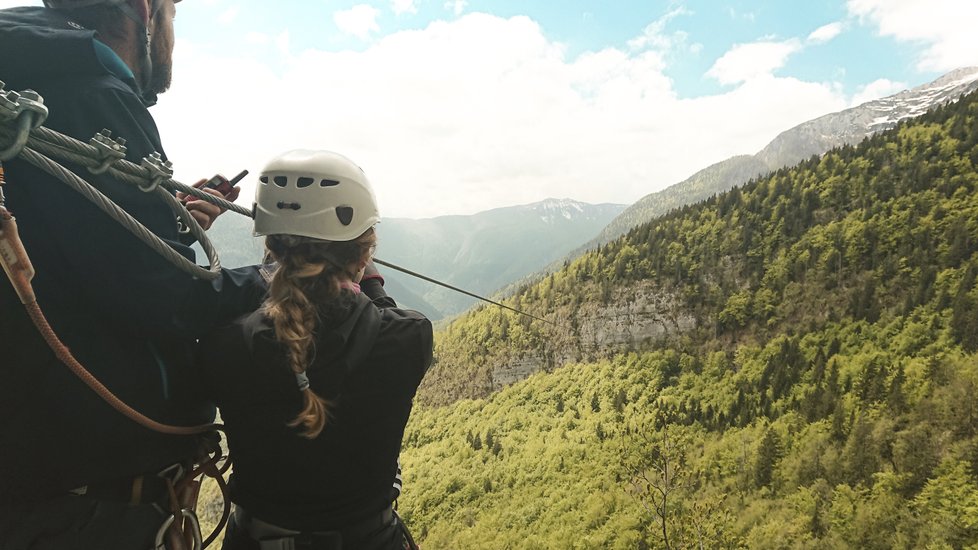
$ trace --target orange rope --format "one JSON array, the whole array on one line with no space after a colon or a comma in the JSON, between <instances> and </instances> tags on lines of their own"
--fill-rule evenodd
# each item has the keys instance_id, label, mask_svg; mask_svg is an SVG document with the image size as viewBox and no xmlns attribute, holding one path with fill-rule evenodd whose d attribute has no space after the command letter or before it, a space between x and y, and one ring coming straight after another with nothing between
<instances>
[{"instance_id":1,"label":"orange rope","mask_svg":"<svg viewBox=\"0 0 978 550\"><path fill-rule=\"evenodd\" d=\"M151 419L137 411L117 397L76 360L68 348L62 343L49 324L36 301L24 305L27 311L39 332L60 361L66 365L79 379L95 392L109 405L117 411L141 425L151 430L170 435L194 435L222 429L222 424L212 423L194 426L174 426L161 423Z\"/></svg>"},{"instance_id":2,"label":"orange rope","mask_svg":"<svg viewBox=\"0 0 978 550\"><path fill-rule=\"evenodd\" d=\"M36 300L31 281L34 271L18 233L16 220L2 204L3 169L0 163L0 263L21 300L35 327L58 359L107 404L120 413L147 429L168 435L196 435L212 431L223 431L223 424L211 423L193 426L175 426L161 423L151 419L125 403L100 382L78 361L53 330ZM205 548L213 541L226 524L230 510L227 494L227 485L223 477L230 465L230 459L219 469L216 464L222 458L219 450L215 455L204 461L183 480L187 483L181 485L181 493L194 490L191 486L196 478L202 474L216 479L225 504L221 520L203 544ZM182 505L171 483L169 487L171 504L176 507ZM176 529L184 534L180 539L189 538L181 516L181 526ZM191 496L192 503L186 504L196 509L197 494L195 490Z\"/></svg>"},{"instance_id":3,"label":"orange rope","mask_svg":"<svg viewBox=\"0 0 978 550\"><path fill-rule=\"evenodd\" d=\"M105 402L116 410L144 427L161 433L175 435L194 435L221 429L222 425L214 423L188 427L168 425L154 421L126 404L101 383L83 366L77 361L71 352L57 336L44 315L36 299L31 283L34 273L31 263L19 235L16 220L0 203L0 263L38 331L58 359L64 364L83 382L100 396ZM3 184L2 168L0 168L0 185Z\"/></svg>"}]
</instances>

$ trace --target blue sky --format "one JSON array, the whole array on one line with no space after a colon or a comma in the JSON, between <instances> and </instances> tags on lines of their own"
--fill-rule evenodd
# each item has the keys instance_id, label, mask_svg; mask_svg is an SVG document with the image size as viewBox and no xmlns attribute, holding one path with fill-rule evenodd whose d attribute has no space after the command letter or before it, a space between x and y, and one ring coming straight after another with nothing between
<instances>
[{"instance_id":1,"label":"blue sky","mask_svg":"<svg viewBox=\"0 0 978 550\"><path fill-rule=\"evenodd\" d=\"M755 153L781 132L810 119L924 83L958 67L978 65L978 3L967 0L677 0L673 1L501 0L185 0L177 6L174 86L155 109L168 153L185 181L246 168L256 175L267 158L292 147L338 150L362 164L377 190L383 216L412 217L461 214L556 197L593 202L631 203L732 155ZM241 202L247 204L254 181L244 181ZM0 0L0 7L40 2Z\"/></svg>"},{"instance_id":2,"label":"blue sky","mask_svg":"<svg viewBox=\"0 0 978 550\"><path fill-rule=\"evenodd\" d=\"M545 37L563 46L568 59L606 48L634 49L631 43L651 26L661 24L660 33L673 41L665 73L671 78L678 94L687 98L722 93L724 86L706 74L715 61L734 46L765 40L778 41L803 37L826 25L840 25L839 34L817 47L811 47L788 59L778 73L812 81L830 81L842 84L844 92L855 93L866 84L881 79L919 84L939 76L945 67L917 67L922 44L881 35L877 23L853 14L844 1L738 1L692 0L680 2L621 0L613 2L574 0L555 2L516 0L473 0L465 2L427 1L401 2L412 8L399 12L396 2L282 0L262 3L192 0L180 6L179 29L189 36L203 37L214 31L214 21L223 21L218 32L204 44L228 47L241 41L234 38L235 29L277 35L288 30L292 47L364 51L385 35L425 28L434 21L454 19L466 13L481 12L504 18L524 16L538 23ZM345 26L334 16L346 13Z\"/></svg>"}]
</instances>

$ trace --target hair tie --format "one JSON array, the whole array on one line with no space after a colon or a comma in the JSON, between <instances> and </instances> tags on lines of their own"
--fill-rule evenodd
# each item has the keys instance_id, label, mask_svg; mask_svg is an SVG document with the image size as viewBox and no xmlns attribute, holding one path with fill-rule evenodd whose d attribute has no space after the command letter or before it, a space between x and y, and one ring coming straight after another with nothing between
<instances>
[{"instance_id":1,"label":"hair tie","mask_svg":"<svg viewBox=\"0 0 978 550\"><path fill-rule=\"evenodd\" d=\"M296 380L300 391L304 391L310 387L310 383L308 377L304 370L303 372L295 374Z\"/></svg>"}]
</instances>

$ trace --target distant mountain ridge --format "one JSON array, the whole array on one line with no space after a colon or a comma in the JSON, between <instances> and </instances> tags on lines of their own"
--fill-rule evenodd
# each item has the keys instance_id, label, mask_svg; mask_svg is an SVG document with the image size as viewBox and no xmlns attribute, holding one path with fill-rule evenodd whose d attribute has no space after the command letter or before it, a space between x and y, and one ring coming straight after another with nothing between
<instances>
[{"instance_id":1,"label":"distant mountain ridge","mask_svg":"<svg viewBox=\"0 0 978 550\"><path fill-rule=\"evenodd\" d=\"M714 164L697 172L685 180L660 191L645 196L626 209L593 239L573 252L570 257L609 242L638 226L679 207L697 202L780 168L793 165L814 155L821 155L835 147L856 144L875 133L895 127L900 121L918 116L935 107L978 89L978 67L968 67L955 70L931 82L902 92L808 121L783 132L755 155L740 155Z\"/></svg>"},{"instance_id":2,"label":"distant mountain ridge","mask_svg":"<svg viewBox=\"0 0 978 550\"><path fill-rule=\"evenodd\" d=\"M853 145L872 134L895 127L900 121L919 116L939 105L954 100L978 88L978 67L969 67L955 70L929 83L841 111L825 115L799 125L780 134L755 156L771 170L793 165L813 155L820 155L832 148L848 144Z\"/></svg>"},{"instance_id":3,"label":"distant mountain ridge","mask_svg":"<svg viewBox=\"0 0 978 550\"><path fill-rule=\"evenodd\" d=\"M489 295L506 285L544 267L594 236L612 219L625 209L625 205L611 204L589 204L569 199L548 199L536 203L494 209L467 216L452 215L419 220L399 218L384 219L378 228L380 239L377 256L390 262L475 293ZM393 283L420 297L428 304L408 304L436 319L451 316L463 311L474 303L475 299L391 270L384 270L385 277Z\"/></svg>"},{"instance_id":4,"label":"distant mountain ridge","mask_svg":"<svg viewBox=\"0 0 978 550\"><path fill-rule=\"evenodd\" d=\"M457 318L435 338L439 367L429 372L418 395L424 404L443 405L462 399L481 399L516 381L575 362L593 360L617 353L654 349L666 340L686 346L689 338L722 346L721 335L733 341L752 318L757 334L828 322L848 316L875 321L883 310L902 316L924 301L933 300L939 311L978 285L936 293L938 282L949 283L941 270L969 268L968 285L978 271L978 241L973 234L977 215L975 158L978 153L978 89L960 102L950 103L853 146L840 147L682 209L676 209L516 290L505 303L553 324L540 323L498 307L479 307ZM978 350L978 315L972 301L958 303L959 337Z\"/></svg>"},{"instance_id":5,"label":"distant mountain ridge","mask_svg":"<svg viewBox=\"0 0 978 550\"><path fill-rule=\"evenodd\" d=\"M532 204L498 208L470 215L452 215L426 219L384 218L378 226L378 258L480 295L489 295L508 284L543 268L594 236L627 207L619 204L589 204L569 199L548 199ZM382 268L390 294L403 306L419 310L434 320L455 315L475 303L475 299L393 270ZM209 232L226 268L254 264L261 259L263 248L261 239L252 237L252 221L242 216L226 215L221 217Z\"/></svg>"}]
</instances>

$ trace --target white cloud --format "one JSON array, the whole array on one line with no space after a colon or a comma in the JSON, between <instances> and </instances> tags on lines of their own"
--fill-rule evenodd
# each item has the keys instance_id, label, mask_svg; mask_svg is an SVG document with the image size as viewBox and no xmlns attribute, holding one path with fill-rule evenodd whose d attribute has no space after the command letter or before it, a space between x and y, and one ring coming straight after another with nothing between
<instances>
[{"instance_id":1,"label":"white cloud","mask_svg":"<svg viewBox=\"0 0 978 550\"><path fill-rule=\"evenodd\" d=\"M668 22L681 15L688 15L692 13L681 6L672 10L645 27L642 35L629 41L628 44L632 49L642 49L650 47L661 50L669 50L684 43L688 35L682 31L674 32L670 34L665 32L665 27Z\"/></svg>"},{"instance_id":2,"label":"white cloud","mask_svg":"<svg viewBox=\"0 0 978 550\"><path fill-rule=\"evenodd\" d=\"M250 44L264 45L271 42L271 38L267 34L260 32L255 31L251 31L246 33L245 38L246 42Z\"/></svg>"},{"instance_id":3,"label":"white cloud","mask_svg":"<svg viewBox=\"0 0 978 550\"><path fill-rule=\"evenodd\" d=\"M780 42L770 41L763 41L745 44L737 44L718 59L705 75L716 79L722 84L736 84L769 75L784 65L790 55L801 49L801 43L796 39L791 39Z\"/></svg>"},{"instance_id":4,"label":"white cloud","mask_svg":"<svg viewBox=\"0 0 978 550\"><path fill-rule=\"evenodd\" d=\"M839 35L843 31L843 26L841 22L833 22L820 27L807 36L807 42L813 44L820 44L830 41Z\"/></svg>"},{"instance_id":5,"label":"white cloud","mask_svg":"<svg viewBox=\"0 0 978 550\"><path fill-rule=\"evenodd\" d=\"M285 30L275 37L274 41L276 48L280 55L287 58L291 55L290 42L290 34L288 30Z\"/></svg>"},{"instance_id":6,"label":"white cloud","mask_svg":"<svg viewBox=\"0 0 978 550\"><path fill-rule=\"evenodd\" d=\"M218 22L223 25L229 25L234 22L238 15L240 10L238 6L232 6L221 13L218 17Z\"/></svg>"},{"instance_id":7,"label":"white cloud","mask_svg":"<svg viewBox=\"0 0 978 550\"><path fill-rule=\"evenodd\" d=\"M751 22L755 21L756 17L755 12L739 12L735 9L731 7L728 7L727 10L728 15L733 19L742 19Z\"/></svg>"},{"instance_id":8,"label":"white cloud","mask_svg":"<svg viewBox=\"0 0 978 550\"><path fill-rule=\"evenodd\" d=\"M188 182L220 172L229 175L246 168L253 172L243 184L241 203L249 204L255 177L266 160L279 152L298 147L333 149L348 155L365 169L377 191L383 215L415 217L468 213L556 197L571 197L582 201L628 203L680 181L705 166L737 154L755 153L786 128L847 106L846 96L829 85L762 75L719 95L680 100L671 86L661 52L608 49L568 59L564 47L549 40L535 22L525 17L501 18L473 12L451 21L436 22L424 29L400 32L379 39L363 52L310 50L289 53L287 46L276 61L232 51L218 55L185 39L178 40L173 87L154 108L169 156L175 161L178 177ZM200 82L246 82L255 84L202 89Z\"/></svg>"},{"instance_id":9,"label":"white cloud","mask_svg":"<svg viewBox=\"0 0 978 550\"><path fill-rule=\"evenodd\" d=\"M391 5L392 9L396 15L400 15L404 13L417 13L417 8L414 0L391 0Z\"/></svg>"},{"instance_id":10,"label":"white cloud","mask_svg":"<svg viewBox=\"0 0 978 550\"><path fill-rule=\"evenodd\" d=\"M468 5L468 2L465 0L448 0L444 3L444 7L452 12L456 16L460 16L464 12Z\"/></svg>"},{"instance_id":11,"label":"white cloud","mask_svg":"<svg viewBox=\"0 0 978 550\"><path fill-rule=\"evenodd\" d=\"M869 22L877 27L882 36L891 36L900 41L916 42L922 44L925 48L918 61L918 68L922 70L945 71L964 66L978 65L978 33L975 29L975 23L978 19L978 2L969 0L848 0L847 6L850 13L864 22Z\"/></svg>"},{"instance_id":12,"label":"white cloud","mask_svg":"<svg viewBox=\"0 0 978 550\"><path fill-rule=\"evenodd\" d=\"M892 81L884 78L885 79L878 79L860 88L850 101L850 106L855 106L900 92L909 88L907 84L903 82Z\"/></svg>"},{"instance_id":13,"label":"white cloud","mask_svg":"<svg viewBox=\"0 0 978 550\"><path fill-rule=\"evenodd\" d=\"M26 6L38 6L42 5L42 0L0 0L0 9L5 9L13 7Z\"/></svg>"},{"instance_id":14,"label":"white cloud","mask_svg":"<svg viewBox=\"0 0 978 550\"><path fill-rule=\"evenodd\" d=\"M333 17L335 23L342 32L355 36L361 39L367 39L371 32L379 32L379 27L376 21L379 11L370 5L360 4L346 10L336 12Z\"/></svg>"}]
</instances>

